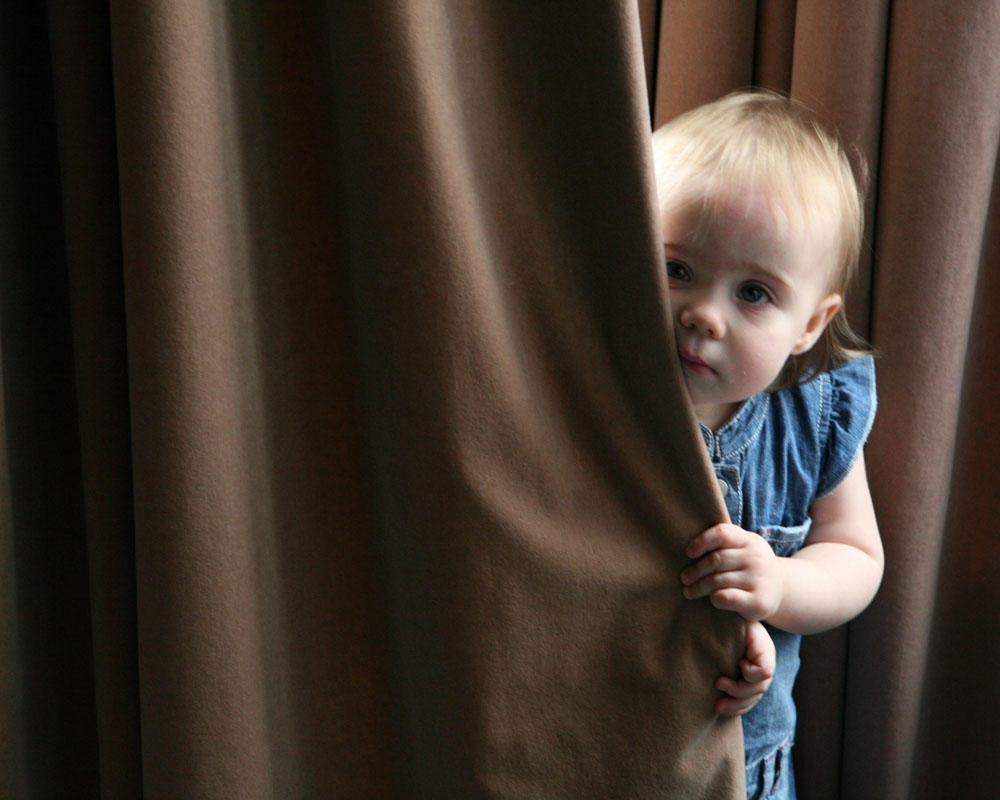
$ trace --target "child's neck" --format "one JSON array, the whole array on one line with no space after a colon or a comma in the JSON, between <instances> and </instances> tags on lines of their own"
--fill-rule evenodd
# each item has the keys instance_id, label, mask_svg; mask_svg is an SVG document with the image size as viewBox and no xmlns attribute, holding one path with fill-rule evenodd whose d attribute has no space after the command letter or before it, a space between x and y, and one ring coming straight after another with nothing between
<instances>
[{"instance_id":1,"label":"child's neck","mask_svg":"<svg viewBox=\"0 0 1000 800\"><path fill-rule=\"evenodd\" d=\"M730 420L742 405L742 402L713 405L697 405L694 407L697 419L703 424L710 428L715 433Z\"/></svg>"}]
</instances>

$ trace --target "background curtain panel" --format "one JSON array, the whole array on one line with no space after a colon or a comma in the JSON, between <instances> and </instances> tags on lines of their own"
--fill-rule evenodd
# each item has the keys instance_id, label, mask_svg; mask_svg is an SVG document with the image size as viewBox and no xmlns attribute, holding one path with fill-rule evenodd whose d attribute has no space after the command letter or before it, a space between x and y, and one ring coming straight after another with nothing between
<instances>
[{"instance_id":1,"label":"background curtain panel","mask_svg":"<svg viewBox=\"0 0 1000 800\"><path fill-rule=\"evenodd\" d=\"M3 375L0 477L0 794L6 797L275 797L738 798L744 793L740 723L713 716L714 676L733 669L742 650L742 622L703 603L682 602L677 579L686 541L724 515L674 360L651 186L638 8L629 1L566 10L530 2L215 3L199 0L36 5L0 14L1 166L0 341Z\"/></svg>"},{"instance_id":2,"label":"background curtain panel","mask_svg":"<svg viewBox=\"0 0 1000 800\"><path fill-rule=\"evenodd\" d=\"M886 550L886 578L873 606L847 628L805 641L798 697L800 712L796 764L800 795L816 800L1000 796L1000 782L991 755L1000 733L994 713L1000 624L991 612L1000 597L1000 545L994 531L1000 505L994 486L1000 473L995 418L1000 212L997 164L1000 129L1000 2L955 5L858 0L833 5L812 0L699 4L664 0L645 4L646 40L656 53L646 61L656 125L690 107L741 86L758 85L786 91L815 109L867 157L873 177L863 271L848 301L856 327L870 335L878 351L880 409L866 453L871 485Z\"/></svg>"}]
</instances>

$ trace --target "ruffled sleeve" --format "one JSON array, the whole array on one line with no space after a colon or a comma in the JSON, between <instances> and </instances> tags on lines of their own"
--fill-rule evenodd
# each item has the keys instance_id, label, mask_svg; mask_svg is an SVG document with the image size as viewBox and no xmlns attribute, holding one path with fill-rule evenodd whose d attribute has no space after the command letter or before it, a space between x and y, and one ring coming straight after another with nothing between
<instances>
[{"instance_id":1,"label":"ruffled sleeve","mask_svg":"<svg viewBox=\"0 0 1000 800\"><path fill-rule=\"evenodd\" d=\"M830 384L830 405L829 426L824 447L816 497L821 497L833 491L846 476L857 461L873 425L877 404L874 360L872 356L865 356L848 362L829 372Z\"/></svg>"}]
</instances>

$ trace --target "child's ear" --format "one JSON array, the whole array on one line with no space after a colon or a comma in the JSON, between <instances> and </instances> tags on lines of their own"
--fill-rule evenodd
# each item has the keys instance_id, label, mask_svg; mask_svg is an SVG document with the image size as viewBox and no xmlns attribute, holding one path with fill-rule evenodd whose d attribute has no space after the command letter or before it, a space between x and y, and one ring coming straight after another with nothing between
<instances>
[{"instance_id":1,"label":"child's ear","mask_svg":"<svg viewBox=\"0 0 1000 800\"><path fill-rule=\"evenodd\" d=\"M803 332L791 350L791 355L797 355L807 352L814 344L842 305L842 298L839 294L833 293L823 299L817 306L815 311L808 321Z\"/></svg>"}]
</instances>

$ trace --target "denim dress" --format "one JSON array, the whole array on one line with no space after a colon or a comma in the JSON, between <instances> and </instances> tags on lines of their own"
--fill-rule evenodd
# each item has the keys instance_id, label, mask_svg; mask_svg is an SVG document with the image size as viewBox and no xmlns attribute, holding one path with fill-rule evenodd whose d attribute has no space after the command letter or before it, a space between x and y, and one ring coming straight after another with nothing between
<instances>
[{"instance_id":1,"label":"denim dress","mask_svg":"<svg viewBox=\"0 0 1000 800\"><path fill-rule=\"evenodd\" d=\"M702 424L701 429L732 522L765 538L778 556L791 556L803 546L811 525L809 510L814 500L832 492L855 464L870 431L876 408L874 360L869 356L850 361L802 385L772 393L767 391L750 398L717 433ZM791 693L798 670L801 636L767 626L777 651L777 665L772 685L756 706L743 716L748 796L795 800L791 756L797 717Z\"/></svg>"}]
</instances>

